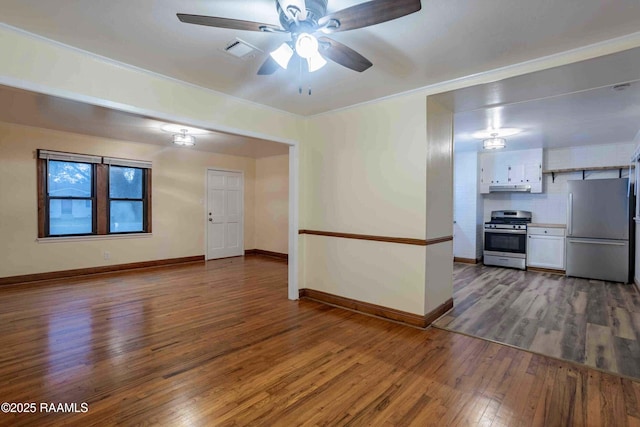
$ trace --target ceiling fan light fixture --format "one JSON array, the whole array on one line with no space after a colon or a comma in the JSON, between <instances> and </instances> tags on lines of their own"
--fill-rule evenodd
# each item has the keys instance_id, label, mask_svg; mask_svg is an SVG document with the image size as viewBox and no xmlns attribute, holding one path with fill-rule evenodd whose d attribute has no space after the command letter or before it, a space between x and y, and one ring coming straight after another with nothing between
<instances>
[{"instance_id":1,"label":"ceiling fan light fixture","mask_svg":"<svg viewBox=\"0 0 640 427\"><path fill-rule=\"evenodd\" d=\"M295 47L296 53L301 57L308 60L318 54L318 42L316 38L312 35L307 33L302 33L297 36Z\"/></svg>"},{"instance_id":2,"label":"ceiling fan light fixture","mask_svg":"<svg viewBox=\"0 0 640 427\"><path fill-rule=\"evenodd\" d=\"M182 129L181 133L179 134L175 134L174 133L172 142L176 145L183 146L194 146L195 144L195 140L196 140L195 136L187 134L188 131L186 129Z\"/></svg>"},{"instance_id":3,"label":"ceiling fan light fixture","mask_svg":"<svg viewBox=\"0 0 640 427\"><path fill-rule=\"evenodd\" d=\"M327 61L318 53L315 54L315 55L307 59L308 66L309 72L314 72L320 69L326 65Z\"/></svg>"},{"instance_id":4,"label":"ceiling fan light fixture","mask_svg":"<svg viewBox=\"0 0 640 427\"><path fill-rule=\"evenodd\" d=\"M487 139L483 140L483 148L487 150L492 149L502 149L506 147L506 139L498 137L497 138L497 134L493 134L492 137Z\"/></svg>"},{"instance_id":5,"label":"ceiling fan light fixture","mask_svg":"<svg viewBox=\"0 0 640 427\"><path fill-rule=\"evenodd\" d=\"M294 52L287 42L285 42L278 48L270 53L270 55L278 64L278 65L284 69L286 69L292 56Z\"/></svg>"},{"instance_id":6,"label":"ceiling fan light fixture","mask_svg":"<svg viewBox=\"0 0 640 427\"><path fill-rule=\"evenodd\" d=\"M312 34L319 32L327 33L353 30L372 26L401 18L419 11L422 7L421 0L374 0L366 1L337 10L327 10L328 0L276 0L275 4L280 26L276 25L240 19L212 16L177 13L177 18L183 23L243 31L289 34L291 38L287 45L275 50L264 61L257 71L257 75L270 75L276 72L279 67L286 69L292 57L291 50L298 55L299 59L307 59L308 68L312 71L321 68L325 60L330 60L342 66L357 72L363 72L374 64L356 51L343 44L325 37L318 39ZM322 58L317 56L319 43L323 45ZM304 67L299 67L301 76ZM232 46L228 49L236 49L239 47Z\"/></svg>"}]
</instances>

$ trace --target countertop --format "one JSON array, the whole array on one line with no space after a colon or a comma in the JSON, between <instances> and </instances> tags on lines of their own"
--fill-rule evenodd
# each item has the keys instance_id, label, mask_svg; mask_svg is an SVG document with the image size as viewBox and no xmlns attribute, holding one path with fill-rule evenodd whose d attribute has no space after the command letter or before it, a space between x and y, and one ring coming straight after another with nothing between
<instances>
[{"instance_id":1,"label":"countertop","mask_svg":"<svg viewBox=\"0 0 640 427\"><path fill-rule=\"evenodd\" d=\"M530 227L549 228L566 228L566 225L564 224L554 224L536 223L531 223L526 226Z\"/></svg>"}]
</instances>

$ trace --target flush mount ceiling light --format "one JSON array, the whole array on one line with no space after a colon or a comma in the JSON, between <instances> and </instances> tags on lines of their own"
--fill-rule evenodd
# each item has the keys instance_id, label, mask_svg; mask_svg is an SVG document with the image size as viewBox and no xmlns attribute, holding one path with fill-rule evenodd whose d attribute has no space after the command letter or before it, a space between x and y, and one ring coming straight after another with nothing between
<instances>
[{"instance_id":1,"label":"flush mount ceiling light","mask_svg":"<svg viewBox=\"0 0 640 427\"><path fill-rule=\"evenodd\" d=\"M522 132L522 129L516 128L501 128L497 129L488 129L476 132L472 134L473 139L474 138L480 139L493 138L497 137L502 138L518 134L518 133Z\"/></svg>"},{"instance_id":2,"label":"flush mount ceiling light","mask_svg":"<svg viewBox=\"0 0 640 427\"><path fill-rule=\"evenodd\" d=\"M210 131L203 129L187 126L179 124L166 124L161 126L161 130L165 132L174 134L177 133L182 133L183 130L186 130L188 134L195 135L199 135L206 134L210 133Z\"/></svg>"},{"instance_id":3,"label":"flush mount ceiling light","mask_svg":"<svg viewBox=\"0 0 640 427\"><path fill-rule=\"evenodd\" d=\"M506 139L498 137L498 134L494 133L495 134L491 134L491 138L485 139L483 141L483 148L488 150L491 149L501 149L506 147Z\"/></svg>"},{"instance_id":4,"label":"flush mount ceiling light","mask_svg":"<svg viewBox=\"0 0 640 427\"><path fill-rule=\"evenodd\" d=\"M175 134L174 133L172 142L177 145L182 146L194 146L196 138L192 135L189 135L187 129L181 129L181 133L179 134Z\"/></svg>"}]
</instances>

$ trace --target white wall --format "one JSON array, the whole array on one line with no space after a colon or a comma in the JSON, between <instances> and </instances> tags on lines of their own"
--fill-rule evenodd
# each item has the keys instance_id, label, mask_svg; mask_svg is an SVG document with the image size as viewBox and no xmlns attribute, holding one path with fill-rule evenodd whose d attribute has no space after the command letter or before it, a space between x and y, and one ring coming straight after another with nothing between
<instances>
[{"instance_id":1,"label":"white wall","mask_svg":"<svg viewBox=\"0 0 640 427\"><path fill-rule=\"evenodd\" d=\"M477 209L478 203L482 200L478 194L478 152L459 152L454 154L454 240L453 244L455 257L472 259L476 259L477 255L477 244L478 240L477 225Z\"/></svg>"},{"instance_id":2,"label":"white wall","mask_svg":"<svg viewBox=\"0 0 640 427\"><path fill-rule=\"evenodd\" d=\"M544 175L543 188L543 193L539 194L519 193L493 193L484 195L484 221L488 221L492 210L524 210L531 211L533 215L533 222L544 223L565 224L568 188L567 181L572 180L582 179L582 172L557 174L553 184L551 175ZM634 142L625 143L552 149L544 150L543 170L554 169L603 166L622 165L628 165L635 148ZM618 170L614 171L595 171L586 173L586 179L618 178ZM628 176L628 171L624 169L622 177Z\"/></svg>"},{"instance_id":3,"label":"white wall","mask_svg":"<svg viewBox=\"0 0 640 427\"><path fill-rule=\"evenodd\" d=\"M288 228L289 158L288 154L257 159L255 169L256 178L255 183L255 248L284 254L288 254Z\"/></svg>"},{"instance_id":4,"label":"white wall","mask_svg":"<svg viewBox=\"0 0 640 427\"><path fill-rule=\"evenodd\" d=\"M423 94L414 94L311 117L308 121L308 134L301 147L301 229L421 239L426 238L427 172L426 102ZM417 314L425 314L425 247L393 243L357 240L301 234L304 269L302 287Z\"/></svg>"}]
</instances>

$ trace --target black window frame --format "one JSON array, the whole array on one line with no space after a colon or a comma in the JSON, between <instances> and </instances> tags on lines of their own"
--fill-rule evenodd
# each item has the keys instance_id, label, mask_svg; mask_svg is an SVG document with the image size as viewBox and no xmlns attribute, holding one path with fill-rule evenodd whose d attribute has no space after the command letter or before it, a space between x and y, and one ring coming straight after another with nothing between
<instances>
[{"instance_id":1,"label":"black window frame","mask_svg":"<svg viewBox=\"0 0 640 427\"><path fill-rule=\"evenodd\" d=\"M113 235L143 233L148 233L148 228L149 218L147 214L149 197L147 197L148 188L147 183L148 175L150 175L150 169L137 167L127 166L113 165L109 164L107 168L106 178L107 182L106 189L106 198L107 234ZM115 232L111 230L111 201L138 201L142 202L143 210L142 216L143 218L143 231L119 231ZM142 171L142 187L141 192L142 198L112 198L110 190L111 180L111 167L138 169Z\"/></svg>"},{"instance_id":2,"label":"black window frame","mask_svg":"<svg viewBox=\"0 0 640 427\"><path fill-rule=\"evenodd\" d=\"M45 172L44 193L45 201L44 206L45 224L44 237L58 237L85 236L97 234L97 199L96 195L97 181L96 164L86 162L70 160L46 160L45 161ZM53 196L49 195L49 184L50 162L60 162L85 164L91 166L91 197ZM90 233L62 234L51 234L50 230L51 214L50 210L51 200L72 200L86 200L91 201L91 217L92 229Z\"/></svg>"},{"instance_id":3,"label":"black window frame","mask_svg":"<svg viewBox=\"0 0 640 427\"><path fill-rule=\"evenodd\" d=\"M152 165L150 161L134 160L106 157L95 155L61 152L42 149L38 149L36 153L37 189L37 238L68 238L88 236L101 236L129 234L152 234ZM72 162L91 165L91 197L55 196L49 196L49 161ZM51 235L50 230L50 201L57 199L83 200L91 202L92 228L91 233L66 234L59 234ZM110 232L110 204L111 200L134 200L143 202L143 231ZM139 169L143 172L142 193L143 199L126 199L110 198L109 187L110 166Z\"/></svg>"}]
</instances>

